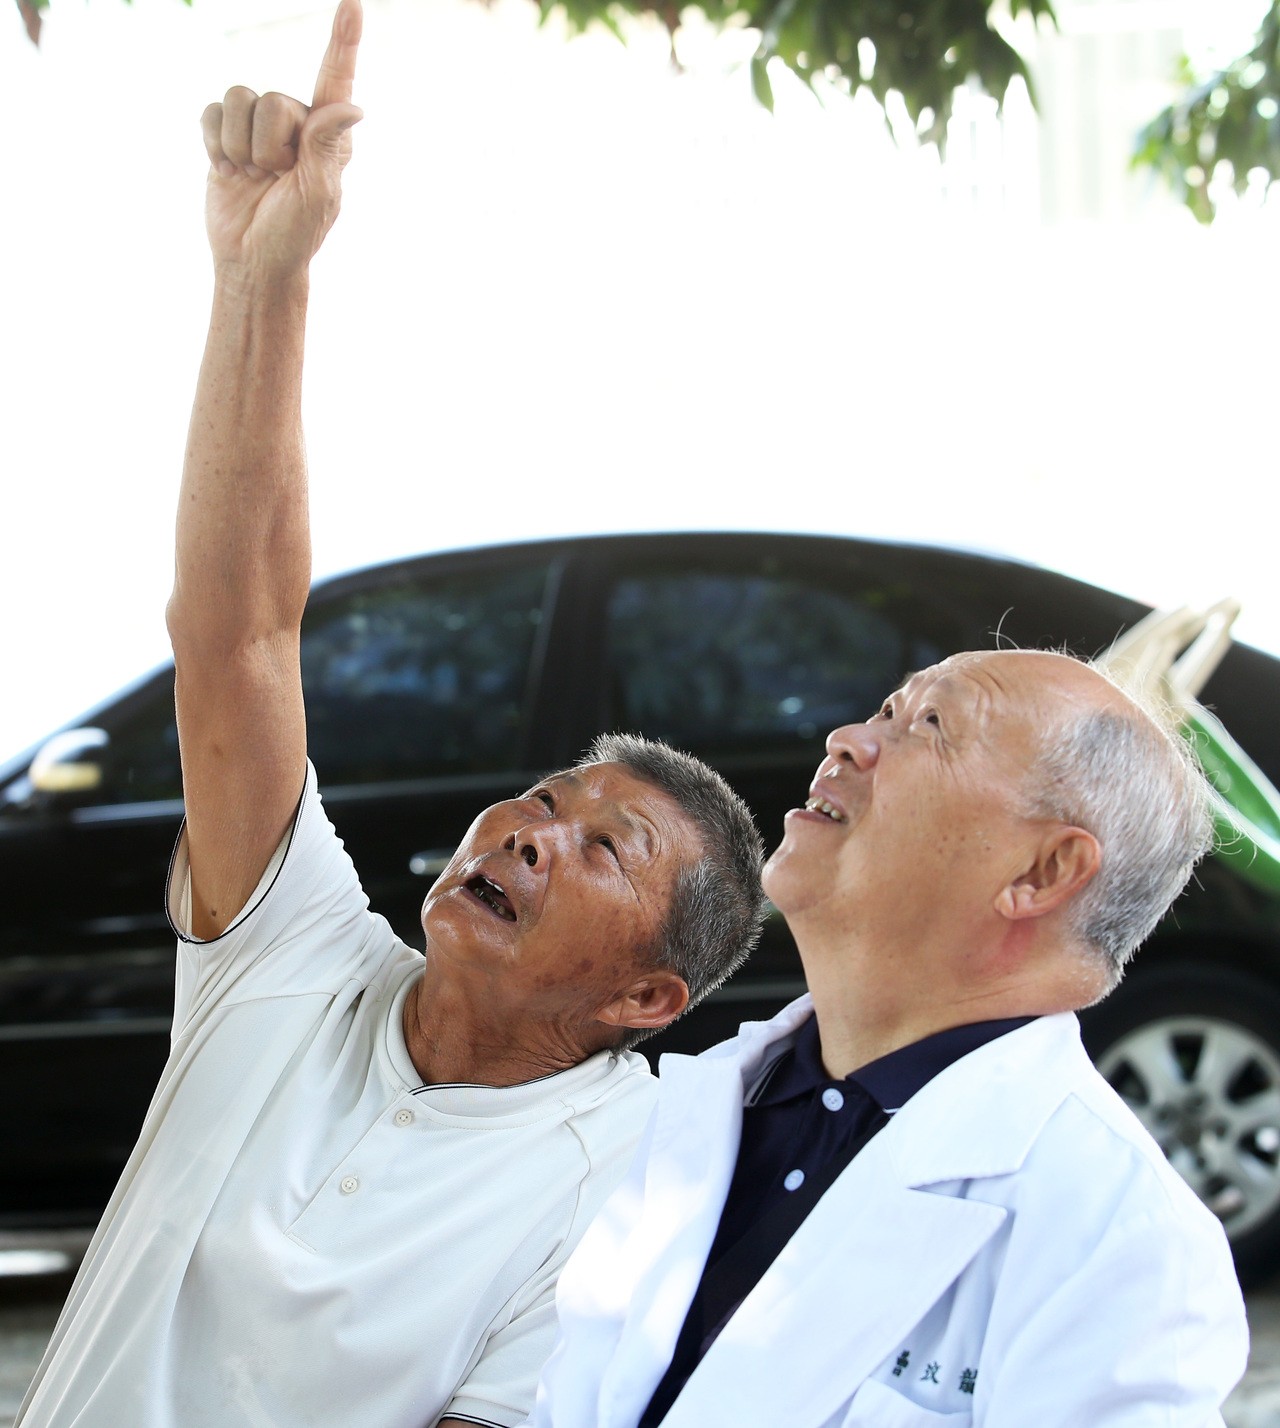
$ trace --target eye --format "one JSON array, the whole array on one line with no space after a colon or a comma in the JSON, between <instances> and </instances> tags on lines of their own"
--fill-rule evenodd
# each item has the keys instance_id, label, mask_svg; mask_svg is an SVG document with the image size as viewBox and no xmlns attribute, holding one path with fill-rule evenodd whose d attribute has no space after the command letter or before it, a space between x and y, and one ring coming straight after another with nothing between
<instances>
[{"instance_id":1,"label":"eye","mask_svg":"<svg viewBox=\"0 0 1280 1428\"><path fill-rule=\"evenodd\" d=\"M554 813L555 809L555 800L553 795L547 790L537 790L528 796L543 803L547 810Z\"/></svg>"},{"instance_id":2,"label":"eye","mask_svg":"<svg viewBox=\"0 0 1280 1428\"><path fill-rule=\"evenodd\" d=\"M601 835L596 841L605 848L616 861L620 862L619 855L615 844L611 837L607 835Z\"/></svg>"},{"instance_id":3,"label":"eye","mask_svg":"<svg viewBox=\"0 0 1280 1428\"><path fill-rule=\"evenodd\" d=\"M919 719L936 727L940 727L940 717L935 709L927 708L920 712Z\"/></svg>"},{"instance_id":4,"label":"eye","mask_svg":"<svg viewBox=\"0 0 1280 1428\"><path fill-rule=\"evenodd\" d=\"M890 720L894 717L893 705L887 700L872 718Z\"/></svg>"}]
</instances>

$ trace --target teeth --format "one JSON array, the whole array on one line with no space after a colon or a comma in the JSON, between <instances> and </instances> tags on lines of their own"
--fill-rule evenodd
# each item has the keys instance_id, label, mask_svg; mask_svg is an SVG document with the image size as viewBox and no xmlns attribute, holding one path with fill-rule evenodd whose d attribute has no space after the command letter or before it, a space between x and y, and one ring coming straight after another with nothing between
<instances>
[{"instance_id":1,"label":"teeth","mask_svg":"<svg viewBox=\"0 0 1280 1428\"><path fill-rule=\"evenodd\" d=\"M812 797L807 801L805 806L807 810L820 812L838 823L844 821L844 815L841 811L824 799Z\"/></svg>"},{"instance_id":2,"label":"teeth","mask_svg":"<svg viewBox=\"0 0 1280 1428\"><path fill-rule=\"evenodd\" d=\"M507 920L512 921L516 920L514 911L500 900L501 889L483 876L478 876L468 884L471 891L492 910Z\"/></svg>"}]
</instances>

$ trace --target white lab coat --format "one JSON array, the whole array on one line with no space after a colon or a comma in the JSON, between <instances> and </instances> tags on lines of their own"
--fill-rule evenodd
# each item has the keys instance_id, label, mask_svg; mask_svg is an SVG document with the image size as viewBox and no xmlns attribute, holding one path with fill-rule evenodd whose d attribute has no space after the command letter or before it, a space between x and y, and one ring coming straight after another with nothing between
<instances>
[{"instance_id":1,"label":"white lab coat","mask_svg":"<svg viewBox=\"0 0 1280 1428\"><path fill-rule=\"evenodd\" d=\"M1144 1428L1206 1428L1222 1424L1219 1406L1246 1366L1247 1334L1243 1305L1223 1231L1088 1060L1074 1015L1043 1017L966 1055L925 1086L843 1171L731 1319L664 1420L664 1428ZM531 1423L537 1428L633 1428L667 1365L715 1232L735 1164L744 1096L813 1010L807 997L697 1058L663 1056L659 1102L631 1173L598 1216L562 1273L557 1300L561 1337L544 1371Z\"/></svg>"}]
</instances>

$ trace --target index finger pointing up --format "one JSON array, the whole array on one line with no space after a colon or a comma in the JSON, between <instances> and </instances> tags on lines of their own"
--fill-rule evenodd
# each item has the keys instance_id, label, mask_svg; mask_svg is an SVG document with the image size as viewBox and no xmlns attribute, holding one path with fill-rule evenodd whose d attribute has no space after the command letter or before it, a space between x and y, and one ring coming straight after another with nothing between
<instances>
[{"instance_id":1,"label":"index finger pointing up","mask_svg":"<svg viewBox=\"0 0 1280 1428\"><path fill-rule=\"evenodd\" d=\"M350 103L355 72L357 52L362 30L362 12L360 0L342 0L334 18L330 41L319 70L312 103L313 109L332 103Z\"/></svg>"}]
</instances>

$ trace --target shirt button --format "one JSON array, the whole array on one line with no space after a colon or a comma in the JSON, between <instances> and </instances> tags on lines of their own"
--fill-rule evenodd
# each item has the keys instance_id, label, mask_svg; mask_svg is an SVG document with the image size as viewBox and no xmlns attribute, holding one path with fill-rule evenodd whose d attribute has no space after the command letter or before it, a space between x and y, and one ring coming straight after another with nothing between
<instances>
[{"instance_id":1,"label":"shirt button","mask_svg":"<svg viewBox=\"0 0 1280 1428\"><path fill-rule=\"evenodd\" d=\"M797 1168L789 1172L786 1176L783 1182L784 1188L789 1191L795 1191L804 1183L805 1177L804 1171Z\"/></svg>"},{"instance_id":2,"label":"shirt button","mask_svg":"<svg viewBox=\"0 0 1280 1428\"><path fill-rule=\"evenodd\" d=\"M358 1179L354 1176L346 1176L341 1181L339 1187L342 1194L348 1195L353 1193L358 1189L359 1183Z\"/></svg>"},{"instance_id":3,"label":"shirt button","mask_svg":"<svg viewBox=\"0 0 1280 1428\"><path fill-rule=\"evenodd\" d=\"M834 1112L840 1110L844 1104L844 1097L840 1090L833 1087L828 1087L823 1091L821 1099L824 1106L830 1111Z\"/></svg>"},{"instance_id":4,"label":"shirt button","mask_svg":"<svg viewBox=\"0 0 1280 1428\"><path fill-rule=\"evenodd\" d=\"M400 1109L395 1115L394 1120L396 1125L402 1127L410 1125L414 1118L412 1110L407 1109Z\"/></svg>"}]
</instances>

